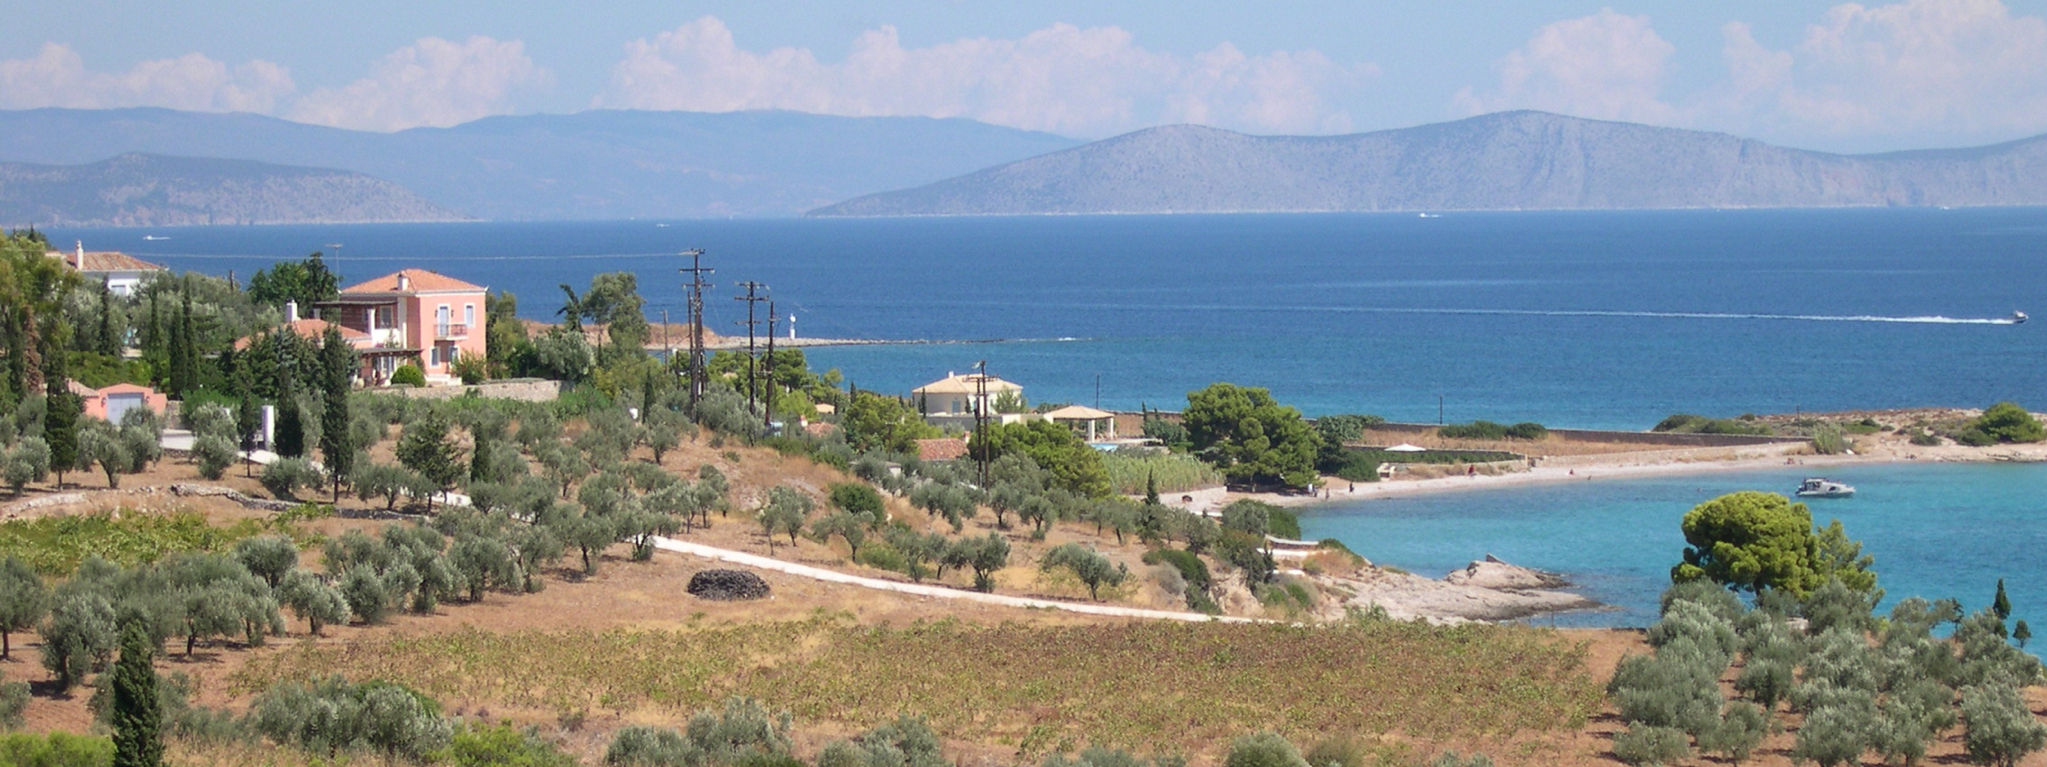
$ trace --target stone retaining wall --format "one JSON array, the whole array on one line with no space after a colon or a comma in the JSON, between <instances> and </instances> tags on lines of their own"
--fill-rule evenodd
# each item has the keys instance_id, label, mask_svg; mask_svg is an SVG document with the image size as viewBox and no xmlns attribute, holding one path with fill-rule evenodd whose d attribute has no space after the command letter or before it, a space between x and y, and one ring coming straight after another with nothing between
<instances>
[{"instance_id":1,"label":"stone retaining wall","mask_svg":"<svg viewBox=\"0 0 2047 767\"><path fill-rule=\"evenodd\" d=\"M394 393L413 398L430 399L447 399L475 392L475 396L526 401L551 401L560 397L563 382L543 379L511 379L472 385L417 387L403 386L378 387L372 390L381 393Z\"/></svg>"}]
</instances>

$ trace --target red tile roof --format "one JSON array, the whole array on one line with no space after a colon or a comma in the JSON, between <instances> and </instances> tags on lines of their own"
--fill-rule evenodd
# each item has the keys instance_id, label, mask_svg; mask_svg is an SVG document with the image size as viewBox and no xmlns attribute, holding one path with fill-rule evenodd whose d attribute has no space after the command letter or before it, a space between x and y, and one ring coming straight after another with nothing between
<instances>
[{"instance_id":1,"label":"red tile roof","mask_svg":"<svg viewBox=\"0 0 2047 767\"><path fill-rule=\"evenodd\" d=\"M287 326L295 333L305 338L317 341L322 339L328 327L338 328L343 339L353 345L360 345L359 342L368 340L370 336L365 332L334 324L319 318L305 318L291 323ZM237 339L234 345L235 350L245 350L253 343L254 335Z\"/></svg>"},{"instance_id":2,"label":"red tile roof","mask_svg":"<svg viewBox=\"0 0 2047 767\"><path fill-rule=\"evenodd\" d=\"M968 446L965 440L957 438L916 439L919 460L932 461L941 461L957 459L968 454Z\"/></svg>"},{"instance_id":3,"label":"red tile roof","mask_svg":"<svg viewBox=\"0 0 2047 767\"><path fill-rule=\"evenodd\" d=\"M424 269L405 269L340 289L341 294L406 293L440 291L461 291L484 292L486 288ZM403 292L398 287L399 275L404 275L409 284Z\"/></svg>"}]
</instances>

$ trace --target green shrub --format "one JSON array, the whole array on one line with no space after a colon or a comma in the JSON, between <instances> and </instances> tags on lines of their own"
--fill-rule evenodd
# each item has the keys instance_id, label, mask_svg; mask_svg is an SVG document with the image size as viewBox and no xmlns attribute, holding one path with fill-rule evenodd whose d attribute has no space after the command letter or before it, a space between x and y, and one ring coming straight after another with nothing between
<instances>
[{"instance_id":1,"label":"green shrub","mask_svg":"<svg viewBox=\"0 0 2047 767\"><path fill-rule=\"evenodd\" d=\"M28 684L24 682L0 682L0 730L18 730L25 722L23 714L30 699L30 692Z\"/></svg>"},{"instance_id":2,"label":"green shrub","mask_svg":"<svg viewBox=\"0 0 2047 767\"><path fill-rule=\"evenodd\" d=\"M722 711L704 710L693 716L685 730L642 726L627 727L618 731L606 751L604 764L628 767L695 767L699 765L721 765L744 764L753 767L781 766L789 761L789 742L790 717L787 712L772 715L758 700L736 697L727 700Z\"/></svg>"},{"instance_id":3,"label":"green shrub","mask_svg":"<svg viewBox=\"0 0 2047 767\"><path fill-rule=\"evenodd\" d=\"M1690 755L1689 743L1684 732L1674 728L1631 724L1627 730L1615 736L1612 749L1615 757L1630 765L1669 765L1682 761Z\"/></svg>"},{"instance_id":4,"label":"green shrub","mask_svg":"<svg viewBox=\"0 0 2047 767\"><path fill-rule=\"evenodd\" d=\"M464 385L474 385L482 383L487 377L487 362L484 356L465 352L459 352L451 365L451 370Z\"/></svg>"},{"instance_id":5,"label":"green shrub","mask_svg":"<svg viewBox=\"0 0 2047 767\"><path fill-rule=\"evenodd\" d=\"M1810 711L1799 729L1791 753L1794 759L1812 761L1824 767L1830 767L1855 761L1871 746L1869 736L1874 723L1874 708L1851 705L1825 705Z\"/></svg>"},{"instance_id":6,"label":"green shrub","mask_svg":"<svg viewBox=\"0 0 2047 767\"><path fill-rule=\"evenodd\" d=\"M1548 429L1540 423L1528 422L1521 422L1508 427L1505 431L1505 436L1512 439L1535 441L1545 439L1548 435Z\"/></svg>"},{"instance_id":7,"label":"green shrub","mask_svg":"<svg viewBox=\"0 0 2047 767\"><path fill-rule=\"evenodd\" d=\"M1223 767L1310 767L1297 748L1284 737L1268 731L1254 734L1238 739L1232 744Z\"/></svg>"},{"instance_id":8,"label":"green shrub","mask_svg":"<svg viewBox=\"0 0 2047 767\"><path fill-rule=\"evenodd\" d=\"M374 681L354 685L337 676L305 684L284 682L267 689L251 703L248 719L253 730L276 742L331 756L354 749L374 750L390 757L419 761L450 744L453 728L441 714L438 703L403 685Z\"/></svg>"},{"instance_id":9,"label":"green shrub","mask_svg":"<svg viewBox=\"0 0 2047 767\"><path fill-rule=\"evenodd\" d=\"M393 372L389 381L391 385L408 385L418 387L423 387L427 384L423 371L418 367L409 363L400 366Z\"/></svg>"},{"instance_id":10,"label":"green shrub","mask_svg":"<svg viewBox=\"0 0 2047 767\"><path fill-rule=\"evenodd\" d=\"M1491 421L1477 420L1467 424L1453 424L1440 427L1438 431L1439 436L1449 439L1487 440L1499 440L1508 437L1508 427Z\"/></svg>"},{"instance_id":11,"label":"green shrub","mask_svg":"<svg viewBox=\"0 0 2047 767\"><path fill-rule=\"evenodd\" d=\"M277 498L285 500L298 500L297 491L307 488L318 488L324 480L322 473L309 462L301 458L279 458L264 468L259 480L266 490Z\"/></svg>"},{"instance_id":12,"label":"green shrub","mask_svg":"<svg viewBox=\"0 0 2047 767\"><path fill-rule=\"evenodd\" d=\"M1658 423L1652 430L1656 432L1738 435L1768 435L1772 431L1767 425L1756 421L1752 416L1746 415L1739 419L1710 419L1702 416L1687 414L1675 414Z\"/></svg>"},{"instance_id":13,"label":"green shrub","mask_svg":"<svg viewBox=\"0 0 2047 767\"><path fill-rule=\"evenodd\" d=\"M2038 442L2047 439L2047 429L2026 410L2015 403L2006 401L1992 405L1978 418L1971 422L1971 429L1980 431L1997 442L2025 443Z\"/></svg>"},{"instance_id":14,"label":"green shrub","mask_svg":"<svg viewBox=\"0 0 2047 767\"><path fill-rule=\"evenodd\" d=\"M1376 452L1371 453L1361 450L1347 448L1328 452L1327 459L1318 463L1318 469L1324 473L1353 482L1374 482L1379 480L1379 468L1381 460L1375 456Z\"/></svg>"},{"instance_id":15,"label":"green shrub","mask_svg":"<svg viewBox=\"0 0 2047 767\"><path fill-rule=\"evenodd\" d=\"M1965 689L1962 694L1961 713L1967 727L1964 737L1965 749L1971 760L1979 764L2013 765L2026 756L2047 746L2047 725L2043 725L2034 717L2016 688L2008 683L1990 683Z\"/></svg>"},{"instance_id":16,"label":"green shrub","mask_svg":"<svg viewBox=\"0 0 2047 767\"><path fill-rule=\"evenodd\" d=\"M1769 733L1772 723L1767 712L1761 707L1752 703L1739 702L1728 705L1717 727L1699 737L1700 750L1719 752L1726 756L1731 763L1738 764L1748 759Z\"/></svg>"},{"instance_id":17,"label":"green shrub","mask_svg":"<svg viewBox=\"0 0 2047 767\"><path fill-rule=\"evenodd\" d=\"M1453 751L1446 751L1430 762L1428 767L1493 767L1493 761L1483 753L1473 752L1467 756L1461 757Z\"/></svg>"},{"instance_id":18,"label":"green shrub","mask_svg":"<svg viewBox=\"0 0 2047 767\"><path fill-rule=\"evenodd\" d=\"M506 723L494 725L475 724L464 726L454 733L451 744L441 755L446 763L461 767L576 767L576 760L530 730L519 730Z\"/></svg>"},{"instance_id":19,"label":"green shrub","mask_svg":"<svg viewBox=\"0 0 2047 767\"><path fill-rule=\"evenodd\" d=\"M1912 445L1929 447L1942 445L1942 438L1921 428L1915 428L1910 432L1909 441Z\"/></svg>"},{"instance_id":20,"label":"green shrub","mask_svg":"<svg viewBox=\"0 0 2047 767\"><path fill-rule=\"evenodd\" d=\"M829 502L836 507L850 513L870 513L880 520L885 514L883 499L873 487L865 483L853 482L831 484L829 492Z\"/></svg>"},{"instance_id":21,"label":"green shrub","mask_svg":"<svg viewBox=\"0 0 2047 767\"><path fill-rule=\"evenodd\" d=\"M224 437L216 435L207 435L195 438L193 450L201 475L208 480L218 480L240 458L235 443Z\"/></svg>"},{"instance_id":22,"label":"green shrub","mask_svg":"<svg viewBox=\"0 0 2047 767\"><path fill-rule=\"evenodd\" d=\"M1144 554L1142 560L1146 564L1165 564L1177 569L1188 585L1190 591L1207 591L1213 586L1213 578L1204 560L1189 552L1172 549L1155 549Z\"/></svg>"},{"instance_id":23,"label":"green shrub","mask_svg":"<svg viewBox=\"0 0 2047 767\"><path fill-rule=\"evenodd\" d=\"M1952 439L1958 444L1973 447L1984 447L1998 444L1997 438L1978 428L1972 426L1952 435Z\"/></svg>"},{"instance_id":24,"label":"green shrub","mask_svg":"<svg viewBox=\"0 0 2047 767\"><path fill-rule=\"evenodd\" d=\"M53 732L46 735L18 733L0 737L0 763L17 767L111 767L114 755L114 747L110 738L75 735L63 732Z\"/></svg>"},{"instance_id":25,"label":"green shrub","mask_svg":"<svg viewBox=\"0 0 2047 767\"><path fill-rule=\"evenodd\" d=\"M1841 429L1831 424L1820 424L1814 427L1811 444L1816 453L1823 455L1837 455L1849 452L1849 444Z\"/></svg>"}]
</instances>

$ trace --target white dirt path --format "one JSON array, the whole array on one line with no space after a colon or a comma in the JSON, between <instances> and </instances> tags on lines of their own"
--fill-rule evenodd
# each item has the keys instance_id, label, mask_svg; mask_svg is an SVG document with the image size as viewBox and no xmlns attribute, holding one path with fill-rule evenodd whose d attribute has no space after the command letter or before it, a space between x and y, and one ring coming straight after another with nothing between
<instances>
[{"instance_id":1,"label":"white dirt path","mask_svg":"<svg viewBox=\"0 0 2047 767\"><path fill-rule=\"evenodd\" d=\"M679 553L829 582L912 595L972 601L1011 607L1061 610L1096 615L1195 622L1215 621L1237 623L1265 622L1257 619L1079 603L967 591L940 586L901 582L855 575L692 542L656 537L654 546L660 550Z\"/></svg>"}]
</instances>

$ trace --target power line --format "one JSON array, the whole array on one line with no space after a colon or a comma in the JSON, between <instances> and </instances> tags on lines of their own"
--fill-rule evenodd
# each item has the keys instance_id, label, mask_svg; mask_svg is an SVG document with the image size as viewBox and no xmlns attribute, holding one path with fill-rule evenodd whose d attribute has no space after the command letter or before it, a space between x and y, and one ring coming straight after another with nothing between
<instances>
[{"instance_id":1,"label":"power line","mask_svg":"<svg viewBox=\"0 0 2047 767\"><path fill-rule=\"evenodd\" d=\"M757 378L758 360L756 350L757 327L761 323L756 319L755 308L759 302L767 300L765 296L758 295L758 291L767 288L765 284L753 281L746 281L735 284L746 289L747 293L743 296L735 296L733 299L747 302L747 319L739 323L745 325L748 336L747 353L748 361L747 380L749 410L758 403Z\"/></svg>"},{"instance_id":2,"label":"power line","mask_svg":"<svg viewBox=\"0 0 2047 767\"><path fill-rule=\"evenodd\" d=\"M703 330L704 326L702 292L709 285L702 277L714 271L701 265L703 250L691 249L679 253L692 258L692 266L679 270L690 275L690 281L686 283L690 329L690 339L688 371L689 381L689 414L693 420L698 416L698 406L704 391L705 368ZM664 336L666 331L664 318Z\"/></svg>"}]
</instances>

